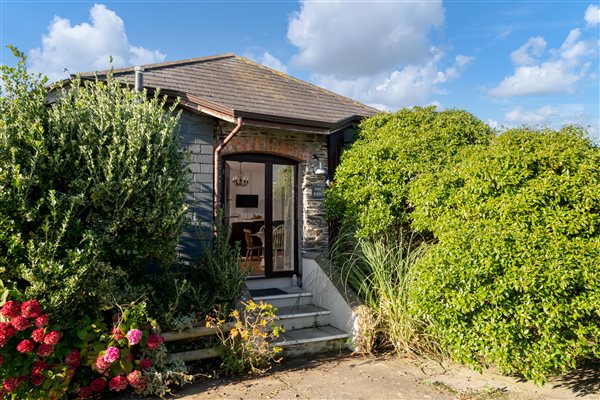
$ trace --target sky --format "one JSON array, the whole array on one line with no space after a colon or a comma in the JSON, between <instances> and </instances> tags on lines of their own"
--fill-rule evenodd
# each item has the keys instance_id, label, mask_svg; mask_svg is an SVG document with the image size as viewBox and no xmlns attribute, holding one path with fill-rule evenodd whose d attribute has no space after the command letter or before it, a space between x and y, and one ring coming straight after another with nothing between
<instances>
[{"instance_id":1,"label":"sky","mask_svg":"<svg viewBox=\"0 0 600 400\"><path fill-rule=\"evenodd\" d=\"M583 125L593 140L600 142L600 87L599 82L600 10L598 1L467 1L198 1L52 1L0 0L0 64L14 66L16 61L6 46L13 45L28 56L28 69L48 75L53 80L65 78L71 73L107 68L111 55L115 67L170 61L227 53L234 53L383 110L392 111L405 107L435 105L440 109L465 109L495 128L501 129L525 125L559 128L565 124Z\"/></svg>"}]
</instances>

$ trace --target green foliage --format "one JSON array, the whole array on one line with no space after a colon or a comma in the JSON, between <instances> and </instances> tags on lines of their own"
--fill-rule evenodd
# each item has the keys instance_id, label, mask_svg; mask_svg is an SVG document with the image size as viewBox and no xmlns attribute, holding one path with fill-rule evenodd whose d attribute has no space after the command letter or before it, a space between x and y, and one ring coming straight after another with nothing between
<instances>
[{"instance_id":1,"label":"green foliage","mask_svg":"<svg viewBox=\"0 0 600 400\"><path fill-rule=\"evenodd\" d=\"M456 360L478 366L495 363L505 372L522 374L541 383L549 376L575 367L582 358L600 356L600 150L587 139L580 128L566 127L559 131L523 129L509 130L494 138L489 146L480 145L465 149L457 162L422 176L410 189L410 199L415 208L413 227L432 232L438 241L417 264L419 285L412 285L415 313L431 321L430 331Z\"/></svg>"},{"instance_id":2,"label":"green foliage","mask_svg":"<svg viewBox=\"0 0 600 400\"><path fill-rule=\"evenodd\" d=\"M221 353L222 357L222 368L227 373L234 374L245 373L258 374L266 372L270 367L272 362L280 362L276 355L283 349L277 346L271 347L269 343L280 336L284 332L283 328L275 325L276 318L275 309L272 305L264 303L256 303L251 300L243 304L244 309L241 313L237 310L233 310L229 315L230 321L219 319L209 320L209 325L213 325L219 328L217 335L222 343ZM227 325L230 329L224 329Z\"/></svg>"},{"instance_id":3,"label":"green foliage","mask_svg":"<svg viewBox=\"0 0 600 400\"><path fill-rule=\"evenodd\" d=\"M23 55L15 51L20 60L16 68L2 67L3 94L0 98L0 280L23 289L29 297L40 298L51 313L62 313L86 306L95 310L109 305L95 304L104 290L103 282L127 279L132 286L143 280L145 266L150 260L167 267L175 260L175 247L185 215L184 196L188 186L186 157L176 133L178 118L174 116L175 104L168 109L159 94L146 100L146 94L135 93L109 74L106 81L85 81L75 78L67 89L45 87L46 80L27 74Z\"/></svg>"},{"instance_id":4,"label":"green foliage","mask_svg":"<svg viewBox=\"0 0 600 400\"><path fill-rule=\"evenodd\" d=\"M369 309L374 320L370 324L370 329L363 330L361 341L363 348L370 349L378 347L382 349L391 349L398 354L412 353L423 354L435 354L440 352L427 336L419 332L422 325L409 310L409 293L412 287L417 284L414 278L414 266L427 250L427 245L414 243L411 237L401 233L397 236L389 235L372 241L362 238L355 241L350 232L345 232L356 245L350 253L346 252L345 256L336 258L347 260L337 266L344 283L350 285ZM339 236L336 240L333 251L347 247L342 243L349 237ZM363 313L364 318L370 316Z\"/></svg>"},{"instance_id":5,"label":"green foliage","mask_svg":"<svg viewBox=\"0 0 600 400\"><path fill-rule=\"evenodd\" d=\"M412 206L408 199L408 190L414 180L421 174L436 171L452 161L460 149L472 144L487 143L493 134L492 130L484 123L465 111L457 110L436 111L434 107L421 108L417 107L411 109L403 109L393 114L385 113L365 120L360 126L357 141L343 153L341 163L336 172L334 185L328 190L326 204L328 215L331 219L344 220L349 219L357 223L357 236L362 237L370 237L409 224Z\"/></svg>"},{"instance_id":6,"label":"green foliage","mask_svg":"<svg viewBox=\"0 0 600 400\"><path fill-rule=\"evenodd\" d=\"M212 295L211 304L221 306L225 312L231 310L235 302L239 297L248 273L240 268L241 260L240 245L238 241L233 247L230 243L231 232L230 228L222 223L222 217L220 217L217 226L218 235L213 238L212 247L205 247L202 255L195 267L199 276L198 280L204 283L211 291Z\"/></svg>"}]
</instances>

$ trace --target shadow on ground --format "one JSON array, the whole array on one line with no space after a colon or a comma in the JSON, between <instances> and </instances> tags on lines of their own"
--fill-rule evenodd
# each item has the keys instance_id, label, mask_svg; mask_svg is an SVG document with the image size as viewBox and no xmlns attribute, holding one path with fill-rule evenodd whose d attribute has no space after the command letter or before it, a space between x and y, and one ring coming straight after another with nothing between
<instances>
[{"instance_id":1,"label":"shadow on ground","mask_svg":"<svg viewBox=\"0 0 600 400\"><path fill-rule=\"evenodd\" d=\"M556 379L553 383L553 387L557 388L561 387L570 389L576 396L580 397L592 394L600 393L600 360L594 360L586 363L580 367Z\"/></svg>"}]
</instances>

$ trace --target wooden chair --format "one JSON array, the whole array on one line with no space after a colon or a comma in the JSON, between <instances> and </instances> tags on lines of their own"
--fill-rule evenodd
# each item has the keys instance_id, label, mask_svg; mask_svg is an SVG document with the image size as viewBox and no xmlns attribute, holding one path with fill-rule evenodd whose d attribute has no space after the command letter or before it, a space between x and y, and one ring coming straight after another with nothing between
<instances>
[{"instance_id":1,"label":"wooden chair","mask_svg":"<svg viewBox=\"0 0 600 400\"><path fill-rule=\"evenodd\" d=\"M278 226L273 229L272 243L274 266L275 267L277 263L277 257L280 252L283 256L284 246L284 224Z\"/></svg>"},{"instance_id":2,"label":"wooden chair","mask_svg":"<svg viewBox=\"0 0 600 400\"><path fill-rule=\"evenodd\" d=\"M254 258L258 261L262 260L264 247L262 246L258 246L254 244L253 239L252 232L248 229L243 229L244 234L246 243L246 255L244 258L244 266L249 267L251 262ZM257 253L254 257L253 253L256 251Z\"/></svg>"}]
</instances>

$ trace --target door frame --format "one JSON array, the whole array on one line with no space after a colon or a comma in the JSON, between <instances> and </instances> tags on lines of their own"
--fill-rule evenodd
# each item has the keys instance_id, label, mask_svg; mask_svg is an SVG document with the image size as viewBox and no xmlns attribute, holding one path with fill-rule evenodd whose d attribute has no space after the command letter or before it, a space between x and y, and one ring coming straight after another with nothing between
<instances>
[{"instance_id":1,"label":"door frame","mask_svg":"<svg viewBox=\"0 0 600 400\"><path fill-rule=\"evenodd\" d=\"M232 184L225 180L225 166L227 161L260 163L265 166L264 181L265 190L264 193L265 198L264 223L265 240L264 242L265 278L271 278L292 276L294 274L299 275L299 233L298 235L299 207L298 168L299 163L295 160L280 156L260 153L235 153L237 154L224 155L222 166L219 176L223 186ZM294 254L292 254L293 270L287 271L273 271L273 255L272 242L273 220L273 164L286 165L290 165L294 167L293 180L293 221L294 225L293 234L293 238L294 244L293 248ZM225 194L231 192L228 190L221 190L221 195L219 200L222 207L228 206ZM258 276L255 278L262 278L262 276Z\"/></svg>"}]
</instances>

